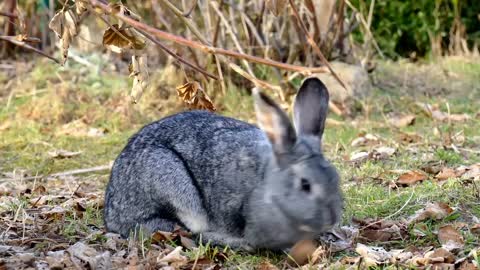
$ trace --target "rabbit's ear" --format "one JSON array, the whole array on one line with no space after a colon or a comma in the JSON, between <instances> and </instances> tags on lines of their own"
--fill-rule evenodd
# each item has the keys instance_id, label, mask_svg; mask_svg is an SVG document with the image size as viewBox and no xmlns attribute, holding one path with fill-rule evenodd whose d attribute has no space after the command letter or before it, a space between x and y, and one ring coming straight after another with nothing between
<instances>
[{"instance_id":1,"label":"rabbit's ear","mask_svg":"<svg viewBox=\"0 0 480 270\"><path fill-rule=\"evenodd\" d=\"M314 135L321 139L323 134L327 113L328 111L329 95L327 88L318 78L308 78L303 83L299 90L295 99L294 110L294 123L298 134L307 135Z\"/></svg>"},{"instance_id":2,"label":"rabbit's ear","mask_svg":"<svg viewBox=\"0 0 480 270\"><path fill-rule=\"evenodd\" d=\"M276 154L288 152L295 143L296 139L295 131L287 115L274 101L264 94L259 92L256 88L253 90L254 102L257 120L260 127L267 135L273 147Z\"/></svg>"}]
</instances>

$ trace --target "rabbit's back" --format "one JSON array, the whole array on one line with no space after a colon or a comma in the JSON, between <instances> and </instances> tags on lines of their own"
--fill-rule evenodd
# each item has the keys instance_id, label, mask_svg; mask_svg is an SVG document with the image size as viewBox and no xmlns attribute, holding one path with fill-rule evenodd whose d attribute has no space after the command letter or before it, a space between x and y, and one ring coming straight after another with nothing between
<instances>
[{"instance_id":1,"label":"rabbit's back","mask_svg":"<svg viewBox=\"0 0 480 270\"><path fill-rule=\"evenodd\" d=\"M168 117L148 125L130 139L127 145L121 154L122 160L128 160L128 155L160 148L167 148L180 158L192 179L194 185L198 187L200 195L208 214L210 221L219 227L237 228L240 234L245 222L244 209L244 203L253 190L263 179L263 173L271 153L271 147L264 133L255 126L238 120L203 111L188 111ZM162 164L158 164L157 172L162 175Z\"/></svg>"}]
</instances>

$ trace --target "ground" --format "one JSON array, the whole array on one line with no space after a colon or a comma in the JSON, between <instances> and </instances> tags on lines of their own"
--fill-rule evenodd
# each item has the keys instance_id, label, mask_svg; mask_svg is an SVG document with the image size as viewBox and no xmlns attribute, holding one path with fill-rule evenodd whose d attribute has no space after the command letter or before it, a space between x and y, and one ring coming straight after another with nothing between
<instances>
[{"instance_id":1,"label":"ground","mask_svg":"<svg viewBox=\"0 0 480 270\"><path fill-rule=\"evenodd\" d=\"M113 268L149 269L196 268L281 269L300 267L305 269L330 268L347 269L371 266L376 269L421 268L453 269L453 265L462 269L478 269L480 262L479 240L480 222L480 131L480 62L465 58L444 58L432 63L380 62L372 75L373 90L367 97L353 102L352 117L329 116L323 150L340 172L345 199L345 211L342 223L335 233L321 237L322 244L306 262L304 266L291 262L291 255L301 261L294 251L289 255L262 251L250 254L206 246L194 247L186 232L158 233L152 237L139 235L136 240L122 240L104 232L102 217L103 194L108 178L109 166L131 135L146 123L185 108L176 95L172 68L154 71L151 88L135 106L128 99L129 79L106 64L98 70L72 62L64 69L43 59L32 61L4 61L0 69L0 186L0 269L43 268ZM251 100L247 92L231 87L226 94L214 97L219 113L254 122Z\"/></svg>"}]
</instances>

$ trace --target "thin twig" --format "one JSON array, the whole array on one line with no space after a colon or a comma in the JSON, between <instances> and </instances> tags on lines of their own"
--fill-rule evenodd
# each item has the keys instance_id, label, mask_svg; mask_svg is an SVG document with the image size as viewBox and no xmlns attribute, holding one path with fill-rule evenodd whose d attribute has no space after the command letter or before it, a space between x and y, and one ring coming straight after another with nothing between
<instances>
[{"instance_id":1,"label":"thin twig","mask_svg":"<svg viewBox=\"0 0 480 270\"><path fill-rule=\"evenodd\" d=\"M389 219L398 214L408 205L412 198L415 192L415 189L413 189L410 196L400 209L397 210L397 211L390 215L377 221L371 223L361 228L360 230L363 230L374 225L382 222Z\"/></svg>"},{"instance_id":2,"label":"thin twig","mask_svg":"<svg viewBox=\"0 0 480 270\"><path fill-rule=\"evenodd\" d=\"M136 30L139 32L158 46L167 53L172 56L180 62L184 64L192 69L197 71L203 74L208 77L218 80L219 78L216 76L199 67L183 58L174 52L152 36L146 32L141 30Z\"/></svg>"},{"instance_id":3,"label":"thin twig","mask_svg":"<svg viewBox=\"0 0 480 270\"><path fill-rule=\"evenodd\" d=\"M322 62L328 69L332 75L340 84L343 88L347 89L345 84L344 83L335 72L332 68L316 43L308 31L308 30L306 26L303 22L300 17L297 9L293 0L289 0L291 6L294 14L301 27L302 30L307 38L308 43L311 45L314 51L318 56Z\"/></svg>"},{"instance_id":4,"label":"thin twig","mask_svg":"<svg viewBox=\"0 0 480 270\"><path fill-rule=\"evenodd\" d=\"M182 37L165 32L158 29L137 21L122 14L118 13L114 15L119 19L129 24L138 30L143 30L161 39L165 39L192 48L199 49L206 53L223 55L246 60L257 63L292 71L296 71L306 75L309 75L313 73L325 73L329 71L329 69L324 67L310 68L278 62L270 59L266 59L229 50L215 47L203 44L202 43L186 39ZM111 14L111 8L97 0L90 0L91 4Z\"/></svg>"},{"instance_id":5,"label":"thin twig","mask_svg":"<svg viewBox=\"0 0 480 270\"><path fill-rule=\"evenodd\" d=\"M113 164L107 164L109 165L104 165L88 168L78 169L61 172L48 175L43 175L28 177L23 177L17 179L23 181L41 179L41 178L56 177L70 176L73 175L89 173L94 172L110 170ZM8 181L13 179L11 178L2 178L4 179L0 179L0 181Z\"/></svg>"},{"instance_id":6,"label":"thin twig","mask_svg":"<svg viewBox=\"0 0 480 270\"><path fill-rule=\"evenodd\" d=\"M0 16L3 16L12 18L16 18L19 17L15 14L10 13L6 12L4 12L0 11Z\"/></svg>"},{"instance_id":7,"label":"thin twig","mask_svg":"<svg viewBox=\"0 0 480 270\"><path fill-rule=\"evenodd\" d=\"M0 39L3 40L7 41L16 45L35 52L54 61L58 64L60 64L60 61L57 59L34 47L33 47L26 43L22 41L19 41L16 36L0 36Z\"/></svg>"},{"instance_id":8,"label":"thin twig","mask_svg":"<svg viewBox=\"0 0 480 270\"><path fill-rule=\"evenodd\" d=\"M183 13L184 18L185 17L189 17L190 15L193 11L197 5L198 0L193 0L193 3L189 10Z\"/></svg>"}]
</instances>

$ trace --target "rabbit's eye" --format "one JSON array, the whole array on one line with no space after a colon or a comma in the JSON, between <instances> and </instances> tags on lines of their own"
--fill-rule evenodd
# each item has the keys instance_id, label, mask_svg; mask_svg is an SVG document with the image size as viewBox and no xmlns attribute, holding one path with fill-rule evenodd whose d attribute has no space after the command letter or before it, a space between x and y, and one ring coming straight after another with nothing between
<instances>
[{"instance_id":1,"label":"rabbit's eye","mask_svg":"<svg viewBox=\"0 0 480 270\"><path fill-rule=\"evenodd\" d=\"M310 182L306 179L305 178L301 178L301 181L300 186L301 190L307 193L310 193L311 189L311 187Z\"/></svg>"}]
</instances>

